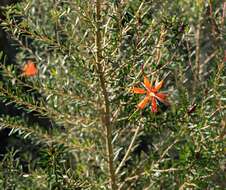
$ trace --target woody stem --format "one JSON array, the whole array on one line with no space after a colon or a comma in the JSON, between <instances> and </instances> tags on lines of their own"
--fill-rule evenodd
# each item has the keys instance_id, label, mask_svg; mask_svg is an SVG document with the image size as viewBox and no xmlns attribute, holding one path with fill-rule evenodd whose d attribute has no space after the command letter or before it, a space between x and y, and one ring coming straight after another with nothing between
<instances>
[{"instance_id":1,"label":"woody stem","mask_svg":"<svg viewBox=\"0 0 226 190\"><path fill-rule=\"evenodd\" d=\"M116 190L117 188L116 182L115 171L113 161L113 154L112 135L112 126L110 112L110 106L109 97L106 85L106 81L104 75L103 68L101 62L103 60L102 53L101 40L102 42L101 29L101 0L96 0L96 29L95 36L96 54L96 58L97 72L99 76L100 83L104 100L103 122L103 124L106 130L106 143L107 147L108 165L110 176L111 190Z\"/></svg>"}]
</instances>

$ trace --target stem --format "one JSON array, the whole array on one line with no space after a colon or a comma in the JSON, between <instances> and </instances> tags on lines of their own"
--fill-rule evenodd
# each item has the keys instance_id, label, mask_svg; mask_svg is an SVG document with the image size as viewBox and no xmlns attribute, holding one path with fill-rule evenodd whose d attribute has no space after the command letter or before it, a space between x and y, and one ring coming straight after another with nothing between
<instances>
[{"instance_id":1,"label":"stem","mask_svg":"<svg viewBox=\"0 0 226 190\"><path fill-rule=\"evenodd\" d=\"M110 111L110 105L108 93L106 87L106 82L104 77L103 68L101 62L103 58L102 57L102 53L101 40L102 42L101 35L101 0L96 0L96 37L95 41L96 49L96 58L97 72L99 76L102 91L104 99L103 124L106 129L106 140L107 148L108 164L110 176L111 190L116 190L117 188L116 182L115 171L113 161L113 155L112 136L112 129Z\"/></svg>"},{"instance_id":2,"label":"stem","mask_svg":"<svg viewBox=\"0 0 226 190\"><path fill-rule=\"evenodd\" d=\"M200 38L201 22L201 15L199 15L197 28L196 30L196 34L195 38L196 42L195 41L196 45L196 52L195 59L196 75L196 84L198 84L198 82L200 79Z\"/></svg>"},{"instance_id":3,"label":"stem","mask_svg":"<svg viewBox=\"0 0 226 190\"><path fill-rule=\"evenodd\" d=\"M132 139L128 149L126 153L121 162L116 170L116 172L114 173L118 174L120 170L126 161L132 149L137 136L140 129L140 126L138 126Z\"/></svg>"}]
</instances>

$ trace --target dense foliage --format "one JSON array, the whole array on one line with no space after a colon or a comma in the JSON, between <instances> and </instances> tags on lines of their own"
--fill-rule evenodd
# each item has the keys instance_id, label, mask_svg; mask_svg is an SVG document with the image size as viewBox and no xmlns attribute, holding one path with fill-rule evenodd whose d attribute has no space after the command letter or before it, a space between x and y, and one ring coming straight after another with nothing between
<instances>
[{"instance_id":1,"label":"dense foliage","mask_svg":"<svg viewBox=\"0 0 226 190\"><path fill-rule=\"evenodd\" d=\"M63 0L24 0L21 2L4 8L5 19L1 21L1 26L11 39L12 46L17 50L16 64L6 63L7 56L2 54L1 63L0 100L7 105L12 105L25 113L18 115L9 115L1 111L0 120L1 130L8 129L10 141L7 145L5 154L1 156L0 169L0 189L92 189L134 189L138 190L149 189L226 189L225 160L225 133L226 129L225 104L226 98L225 53L224 46L225 30L224 5L223 1L181 0L174 1L166 0L143 1L139 0L130 1L126 0ZM144 75L152 82L164 80L164 86L161 90L167 93L170 106L158 101L158 113L151 112L151 104L142 109L137 109L137 105L144 96L131 93L131 87L142 87ZM34 76L22 75L23 67L28 59L37 65L38 73ZM26 113L35 115L39 118L48 118L49 122L40 123L29 117Z\"/></svg>"}]
</instances>

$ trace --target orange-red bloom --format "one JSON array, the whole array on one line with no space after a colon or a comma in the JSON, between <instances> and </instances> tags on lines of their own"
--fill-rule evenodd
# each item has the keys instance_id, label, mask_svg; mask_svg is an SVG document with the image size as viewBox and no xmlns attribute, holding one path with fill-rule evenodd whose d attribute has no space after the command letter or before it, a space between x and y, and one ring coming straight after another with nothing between
<instances>
[{"instance_id":1,"label":"orange-red bloom","mask_svg":"<svg viewBox=\"0 0 226 190\"><path fill-rule=\"evenodd\" d=\"M24 66L22 70L23 71L22 75L30 77L31 76L33 76L37 75L38 71L37 67L36 66L32 60L28 60L26 64Z\"/></svg>"},{"instance_id":2,"label":"orange-red bloom","mask_svg":"<svg viewBox=\"0 0 226 190\"><path fill-rule=\"evenodd\" d=\"M153 88L146 76L144 76L144 82L142 83L145 88L145 89L134 87L132 88L132 92L136 94L146 94L145 98L136 106L140 109L144 109L149 102L151 102L151 107L152 112L157 112L157 101L159 101L165 104L168 104L166 100L167 94L165 93L160 93L158 92L161 88L163 84L163 80L159 81Z\"/></svg>"}]
</instances>

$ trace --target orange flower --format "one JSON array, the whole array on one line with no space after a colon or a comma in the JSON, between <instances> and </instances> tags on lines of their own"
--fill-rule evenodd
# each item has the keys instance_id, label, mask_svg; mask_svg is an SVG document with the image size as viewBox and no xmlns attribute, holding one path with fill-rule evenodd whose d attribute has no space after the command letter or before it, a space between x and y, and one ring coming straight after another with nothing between
<instances>
[{"instance_id":1,"label":"orange flower","mask_svg":"<svg viewBox=\"0 0 226 190\"><path fill-rule=\"evenodd\" d=\"M144 82L142 83L145 88L145 89L134 87L132 88L132 92L136 94L146 94L145 98L136 106L140 109L144 109L149 102L151 102L151 111L156 113L158 111L157 108L157 101L159 101L165 104L166 105L168 104L166 100L167 94L165 93L160 93L158 92L161 88L163 84L163 80L159 81L153 88L146 76L144 76Z\"/></svg>"},{"instance_id":2,"label":"orange flower","mask_svg":"<svg viewBox=\"0 0 226 190\"><path fill-rule=\"evenodd\" d=\"M37 75L38 71L37 67L36 66L32 60L28 60L26 64L24 66L22 70L23 71L22 75L24 76L28 76L29 77Z\"/></svg>"}]
</instances>

